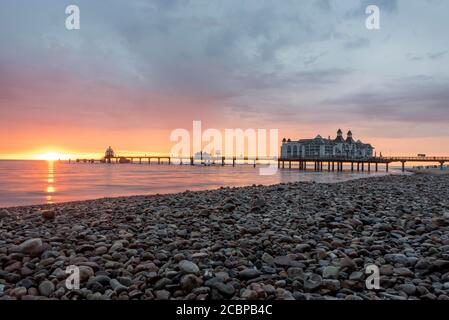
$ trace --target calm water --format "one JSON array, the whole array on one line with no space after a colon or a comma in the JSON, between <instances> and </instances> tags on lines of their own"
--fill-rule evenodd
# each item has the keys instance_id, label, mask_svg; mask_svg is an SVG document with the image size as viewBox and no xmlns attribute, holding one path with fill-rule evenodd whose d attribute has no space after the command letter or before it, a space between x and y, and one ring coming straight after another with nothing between
<instances>
[{"instance_id":1,"label":"calm water","mask_svg":"<svg viewBox=\"0 0 449 320\"><path fill-rule=\"evenodd\" d=\"M296 169L290 170L286 169L280 170L273 176L260 176L258 168L244 165L222 167L218 166L205 167L200 165L196 166L132 164L94 164L36 161L0 161L0 207L5 207L52 203L108 197L181 192L187 190L197 190L214 189L224 186L243 186L255 184L263 184L267 185L284 182L305 181L328 182L336 182L376 175L384 175L386 172L374 173L331 173L301 172ZM394 168L390 173L399 172ZM385 170L382 165L381 171Z\"/></svg>"}]
</instances>

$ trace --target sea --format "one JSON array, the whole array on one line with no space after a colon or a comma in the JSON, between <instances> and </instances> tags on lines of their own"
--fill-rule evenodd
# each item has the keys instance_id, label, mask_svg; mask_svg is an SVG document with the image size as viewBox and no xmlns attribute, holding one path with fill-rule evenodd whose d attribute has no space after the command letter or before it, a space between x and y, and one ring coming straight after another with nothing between
<instances>
[{"instance_id":1,"label":"sea","mask_svg":"<svg viewBox=\"0 0 449 320\"><path fill-rule=\"evenodd\" d=\"M291 169L280 169L273 175L260 175L260 164L255 168L251 165L226 165L206 166L198 164L194 166L186 165L147 164L130 163L126 164L78 163L63 161L19 161L1 160L0 165L0 208L20 206L57 203L111 197L176 193L178 192L216 189L222 187L237 187L255 185L266 185L302 181L314 181L318 183L333 183L374 176L386 175L384 165L379 166L379 172L351 172L348 167L342 172L315 172L311 167L307 172L299 171L297 167ZM389 174L401 174L401 170L397 168L390 168Z\"/></svg>"}]
</instances>

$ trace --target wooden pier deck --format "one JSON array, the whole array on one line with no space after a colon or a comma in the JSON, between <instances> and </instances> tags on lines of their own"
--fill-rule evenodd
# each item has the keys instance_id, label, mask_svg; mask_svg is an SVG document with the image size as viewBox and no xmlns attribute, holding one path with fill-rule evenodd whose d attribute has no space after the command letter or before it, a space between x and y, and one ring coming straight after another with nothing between
<instances>
[{"instance_id":1,"label":"wooden pier deck","mask_svg":"<svg viewBox=\"0 0 449 320\"><path fill-rule=\"evenodd\" d=\"M349 166L351 172L369 172L373 171L378 172L380 165L384 166L387 173L391 163L400 163L404 173L406 162L433 163L439 164L442 170L445 163L449 162L449 157L407 157L407 156L359 158L339 157L284 157L279 158L267 157L215 157L202 159L198 159L194 157L184 158L168 156L152 155L149 156L119 156L107 157L100 159L76 159L75 162L92 163L137 163L141 164L148 163L166 164L170 165L174 163L195 165L198 164L216 164L224 166L232 161L232 166L234 166L240 161L251 163L255 167L261 161L277 161L279 168L286 169L284 168L292 169L295 167L300 170L308 170L312 163L315 171L340 172L344 170L344 166Z\"/></svg>"}]
</instances>

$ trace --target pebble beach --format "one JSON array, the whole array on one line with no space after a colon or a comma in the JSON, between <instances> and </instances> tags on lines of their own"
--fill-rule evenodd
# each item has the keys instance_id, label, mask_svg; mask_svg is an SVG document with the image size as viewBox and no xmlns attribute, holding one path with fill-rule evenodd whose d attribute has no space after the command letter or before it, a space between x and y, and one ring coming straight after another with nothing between
<instances>
[{"instance_id":1,"label":"pebble beach","mask_svg":"<svg viewBox=\"0 0 449 320\"><path fill-rule=\"evenodd\" d=\"M185 192L177 194L104 199L48 205L0 209L0 300L78 299L99 300L157 299L198 300L244 299L249 300L404 300L408 299L449 300L449 177L445 175L391 175L328 184L308 182L238 188L223 188L211 191ZM377 265L380 271L380 289L366 289L366 265ZM66 283L68 266L79 267L80 289L68 289Z\"/></svg>"}]
</instances>

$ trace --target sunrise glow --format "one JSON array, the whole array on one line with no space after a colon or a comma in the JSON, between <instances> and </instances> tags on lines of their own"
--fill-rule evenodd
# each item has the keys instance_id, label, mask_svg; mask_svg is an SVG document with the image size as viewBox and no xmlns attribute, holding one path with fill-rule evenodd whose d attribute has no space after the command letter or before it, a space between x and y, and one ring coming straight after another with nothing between
<instances>
[{"instance_id":1,"label":"sunrise glow","mask_svg":"<svg viewBox=\"0 0 449 320\"><path fill-rule=\"evenodd\" d=\"M68 160L70 157L67 155L62 153L56 152L47 152L45 153L39 154L33 157L36 160L57 161L55 160Z\"/></svg>"}]
</instances>

